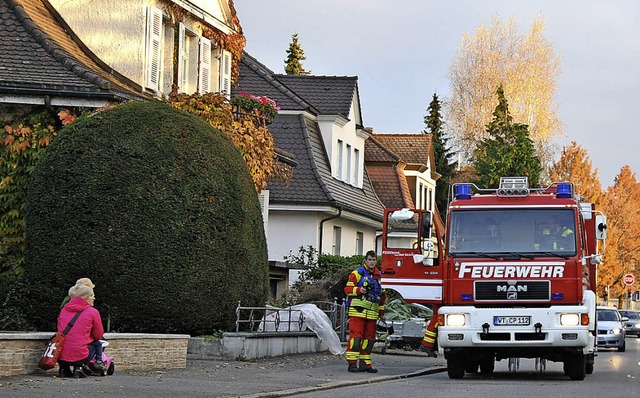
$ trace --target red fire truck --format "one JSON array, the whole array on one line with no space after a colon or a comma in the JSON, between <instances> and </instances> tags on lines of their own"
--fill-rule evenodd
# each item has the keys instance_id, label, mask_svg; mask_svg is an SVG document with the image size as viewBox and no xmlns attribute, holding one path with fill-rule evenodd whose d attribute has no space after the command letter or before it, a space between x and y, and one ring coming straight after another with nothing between
<instances>
[{"instance_id":1,"label":"red fire truck","mask_svg":"<svg viewBox=\"0 0 640 398\"><path fill-rule=\"evenodd\" d=\"M384 230L382 236L382 283L385 288L395 290L408 302L434 305L439 325L437 342L440 353L446 357L449 378L456 379L464 377L465 372L493 373L495 361L508 360L509 370L516 371L521 358L534 358L536 369L545 370L547 360L564 363L564 371L572 380L582 380L593 371L596 345L596 267L602 260L606 235L606 217L591 204L581 202L571 183L556 183L544 188L530 188L526 177L502 177L499 189L482 189L472 184L454 184L451 188L451 200L447 213L446 228L439 227L431 211L414 209L388 209L385 213Z\"/></svg>"}]
</instances>

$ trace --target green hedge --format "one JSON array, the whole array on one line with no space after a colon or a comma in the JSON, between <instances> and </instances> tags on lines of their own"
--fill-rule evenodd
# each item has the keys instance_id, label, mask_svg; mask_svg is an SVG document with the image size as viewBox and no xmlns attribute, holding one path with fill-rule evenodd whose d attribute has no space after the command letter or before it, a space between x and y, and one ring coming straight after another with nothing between
<instances>
[{"instance_id":1,"label":"green hedge","mask_svg":"<svg viewBox=\"0 0 640 398\"><path fill-rule=\"evenodd\" d=\"M50 330L55 323L61 301L69 287L80 277L90 277L96 285L96 306L105 315L109 312L112 330L123 332L175 332L197 335L233 328L237 303L241 300L244 305L262 305L267 298L268 264L262 217L256 191L241 155L225 136L196 117L159 102L130 103L78 120L63 130L38 164L30 183L27 210L27 263L25 275L29 288L25 311L37 329Z\"/></svg>"}]
</instances>

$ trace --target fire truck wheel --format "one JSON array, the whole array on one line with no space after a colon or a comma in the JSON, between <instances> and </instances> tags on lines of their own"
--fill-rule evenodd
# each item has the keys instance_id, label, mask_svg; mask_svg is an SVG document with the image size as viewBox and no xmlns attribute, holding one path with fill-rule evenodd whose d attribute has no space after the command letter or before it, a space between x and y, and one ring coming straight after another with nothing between
<instances>
[{"instance_id":1,"label":"fire truck wheel","mask_svg":"<svg viewBox=\"0 0 640 398\"><path fill-rule=\"evenodd\" d=\"M484 375L492 374L494 371L495 366L495 362L493 358L485 360L484 360L480 362L480 368L481 374L486 374Z\"/></svg>"},{"instance_id":2,"label":"fire truck wheel","mask_svg":"<svg viewBox=\"0 0 640 398\"><path fill-rule=\"evenodd\" d=\"M447 369L448 375L450 379L462 379L465 373L465 369L464 362L459 359L453 358L449 358L447 361Z\"/></svg>"},{"instance_id":3,"label":"fire truck wheel","mask_svg":"<svg viewBox=\"0 0 640 398\"><path fill-rule=\"evenodd\" d=\"M569 359L568 363L565 361L566 372L571 380L583 380L586 376L586 355L578 354Z\"/></svg>"},{"instance_id":4,"label":"fire truck wheel","mask_svg":"<svg viewBox=\"0 0 640 398\"><path fill-rule=\"evenodd\" d=\"M465 366L464 369L466 373L478 373L479 362L474 362L472 361Z\"/></svg>"}]
</instances>

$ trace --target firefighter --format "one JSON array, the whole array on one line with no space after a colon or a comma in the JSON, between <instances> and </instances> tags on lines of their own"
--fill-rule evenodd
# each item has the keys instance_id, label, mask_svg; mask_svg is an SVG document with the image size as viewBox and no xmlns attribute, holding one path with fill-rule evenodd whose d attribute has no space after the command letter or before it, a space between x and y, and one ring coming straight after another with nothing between
<instances>
[{"instance_id":1,"label":"firefighter","mask_svg":"<svg viewBox=\"0 0 640 398\"><path fill-rule=\"evenodd\" d=\"M384 320L384 307L386 296L380 284L381 272L376 268L377 258L375 251L371 250L366 253L364 265L355 269L350 275L344 291L350 301L348 314L349 318L349 340L345 355L348 365L348 372L362 372L375 373L379 370L372 367L371 358L372 349L376 339L376 327L378 319Z\"/></svg>"},{"instance_id":2,"label":"firefighter","mask_svg":"<svg viewBox=\"0 0 640 398\"><path fill-rule=\"evenodd\" d=\"M432 317L428 325L419 350L425 352L427 356L435 358L437 357L436 346L437 331L438 325L438 306L433 304L433 312Z\"/></svg>"}]
</instances>

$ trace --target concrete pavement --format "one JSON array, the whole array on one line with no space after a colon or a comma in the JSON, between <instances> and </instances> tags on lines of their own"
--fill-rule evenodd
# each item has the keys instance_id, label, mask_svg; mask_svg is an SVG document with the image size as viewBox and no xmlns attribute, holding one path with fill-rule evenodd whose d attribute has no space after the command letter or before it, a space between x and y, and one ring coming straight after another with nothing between
<instances>
[{"instance_id":1,"label":"concrete pavement","mask_svg":"<svg viewBox=\"0 0 640 398\"><path fill-rule=\"evenodd\" d=\"M364 373L348 373L345 358L325 353L303 354L246 361L226 360L188 360L186 368L160 371L146 371L142 369L136 371L118 372L117 362L114 376L110 376L79 379L57 378L57 371L44 374L0 378L0 397L67 397L72 396L95 397L103 396L156 397L242 397L249 398L294 396L298 394L347 386L418 376L446 370L446 362L442 357L430 358L420 352L388 349L386 355L374 352L373 364L380 371L374 374Z\"/></svg>"}]
</instances>

